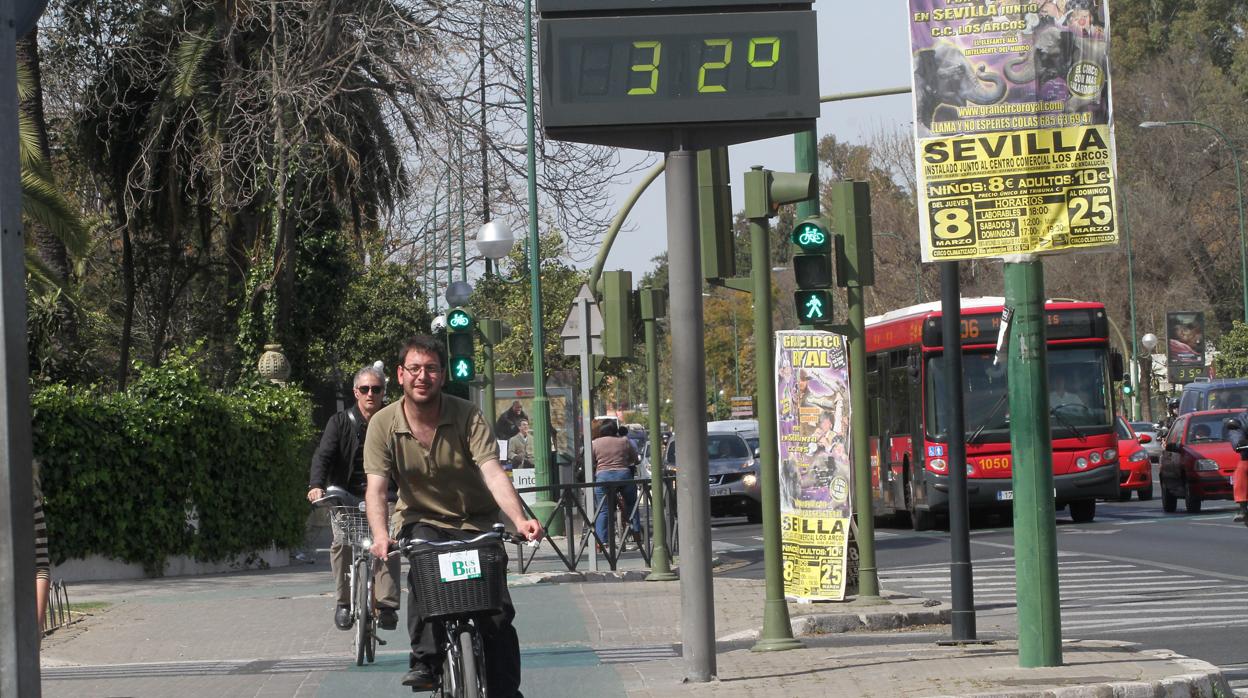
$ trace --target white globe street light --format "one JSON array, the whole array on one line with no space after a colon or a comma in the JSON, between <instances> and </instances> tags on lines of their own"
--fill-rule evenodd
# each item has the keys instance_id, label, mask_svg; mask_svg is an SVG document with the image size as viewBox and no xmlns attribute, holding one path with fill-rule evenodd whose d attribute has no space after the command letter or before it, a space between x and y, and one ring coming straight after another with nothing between
<instances>
[{"instance_id":1,"label":"white globe street light","mask_svg":"<svg viewBox=\"0 0 1248 698\"><path fill-rule=\"evenodd\" d=\"M489 259L498 260L507 256L515 245L516 240L509 227L504 220L492 220L483 224L478 233L476 242L480 252Z\"/></svg>"},{"instance_id":2,"label":"white globe street light","mask_svg":"<svg viewBox=\"0 0 1248 698\"><path fill-rule=\"evenodd\" d=\"M1156 335L1152 333L1147 333L1141 337L1140 341L1144 348L1151 353L1158 343L1158 339Z\"/></svg>"}]
</instances>

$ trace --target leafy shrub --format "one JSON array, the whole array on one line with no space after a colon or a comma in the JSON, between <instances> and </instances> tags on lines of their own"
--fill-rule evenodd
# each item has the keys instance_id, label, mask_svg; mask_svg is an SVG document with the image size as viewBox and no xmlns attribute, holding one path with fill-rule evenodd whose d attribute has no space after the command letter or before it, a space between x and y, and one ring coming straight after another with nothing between
<instances>
[{"instance_id":1,"label":"leafy shrub","mask_svg":"<svg viewBox=\"0 0 1248 698\"><path fill-rule=\"evenodd\" d=\"M222 393L204 384L197 362L190 353L176 353L162 367L139 367L139 378L124 392L111 393L95 388L71 388L59 383L37 389L32 396L34 453L40 464L52 556L57 561L94 554L143 565L149 574L159 575L168 556L185 555L204 561L218 561L270 547L294 547L301 543L309 506L305 501L307 464L313 437L308 397L299 389L252 382Z\"/></svg>"}]
</instances>

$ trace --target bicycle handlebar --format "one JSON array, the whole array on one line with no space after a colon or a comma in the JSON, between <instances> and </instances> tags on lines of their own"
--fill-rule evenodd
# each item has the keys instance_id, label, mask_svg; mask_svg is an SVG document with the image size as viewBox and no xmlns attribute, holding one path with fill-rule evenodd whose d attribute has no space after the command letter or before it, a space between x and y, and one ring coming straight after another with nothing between
<instances>
[{"instance_id":1,"label":"bicycle handlebar","mask_svg":"<svg viewBox=\"0 0 1248 698\"><path fill-rule=\"evenodd\" d=\"M401 539L391 545L388 557L398 553L409 554L419 547L426 546L445 548L459 547L476 543L487 540L494 539L501 543L513 543L531 546L537 545L539 541L530 541L521 536L506 531L501 524L496 524L491 531L484 532L470 539L459 540L436 541L417 538Z\"/></svg>"}]
</instances>

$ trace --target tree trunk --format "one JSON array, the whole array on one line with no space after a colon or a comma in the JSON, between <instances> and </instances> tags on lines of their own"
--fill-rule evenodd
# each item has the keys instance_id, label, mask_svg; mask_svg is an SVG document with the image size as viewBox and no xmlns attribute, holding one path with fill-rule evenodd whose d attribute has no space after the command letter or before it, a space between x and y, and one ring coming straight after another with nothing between
<instances>
[{"instance_id":1,"label":"tree trunk","mask_svg":"<svg viewBox=\"0 0 1248 698\"><path fill-rule=\"evenodd\" d=\"M19 102L19 111L33 127L37 136L40 156L50 169L51 161L47 124L44 115L41 67L38 45L38 31L37 27L17 41L17 61L28 70L31 82L30 97ZM70 272L69 260L64 243L45 226L30 221L26 227L29 238L33 243L37 256L48 268L57 284L63 287L68 284ZM58 302L61 319L60 349L71 353L77 344L77 331L74 311L63 293Z\"/></svg>"},{"instance_id":2,"label":"tree trunk","mask_svg":"<svg viewBox=\"0 0 1248 698\"><path fill-rule=\"evenodd\" d=\"M119 204L118 208L122 241L123 318L122 332L119 343L119 354L117 372L117 390L124 390L127 384L129 368L129 359L132 340L136 290L135 279L133 247L129 221L123 205Z\"/></svg>"}]
</instances>

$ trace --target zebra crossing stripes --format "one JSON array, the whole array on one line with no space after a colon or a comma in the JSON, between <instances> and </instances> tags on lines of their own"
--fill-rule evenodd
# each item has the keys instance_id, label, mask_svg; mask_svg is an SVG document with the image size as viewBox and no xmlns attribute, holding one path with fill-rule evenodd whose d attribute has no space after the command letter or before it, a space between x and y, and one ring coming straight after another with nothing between
<instances>
[{"instance_id":1,"label":"zebra crossing stripes","mask_svg":"<svg viewBox=\"0 0 1248 698\"><path fill-rule=\"evenodd\" d=\"M1204 576L1198 572L1182 573L1083 556L1066 555L1059 559L1059 577L1062 611L1062 630L1085 637L1112 637L1147 631L1179 629L1248 627L1248 585ZM995 558L973 568L974 597L978 604L992 603L996 609L1010 609L1016 606L1015 571L1012 558ZM916 595L952 598L947 563L935 563L882 573L880 577L882 586Z\"/></svg>"},{"instance_id":2,"label":"zebra crossing stripes","mask_svg":"<svg viewBox=\"0 0 1248 698\"><path fill-rule=\"evenodd\" d=\"M674 658L680 656L675 646L670 644L654 645L596 649L595 653L603 664L635 663Z\"/></svg>"}]
</instances>

